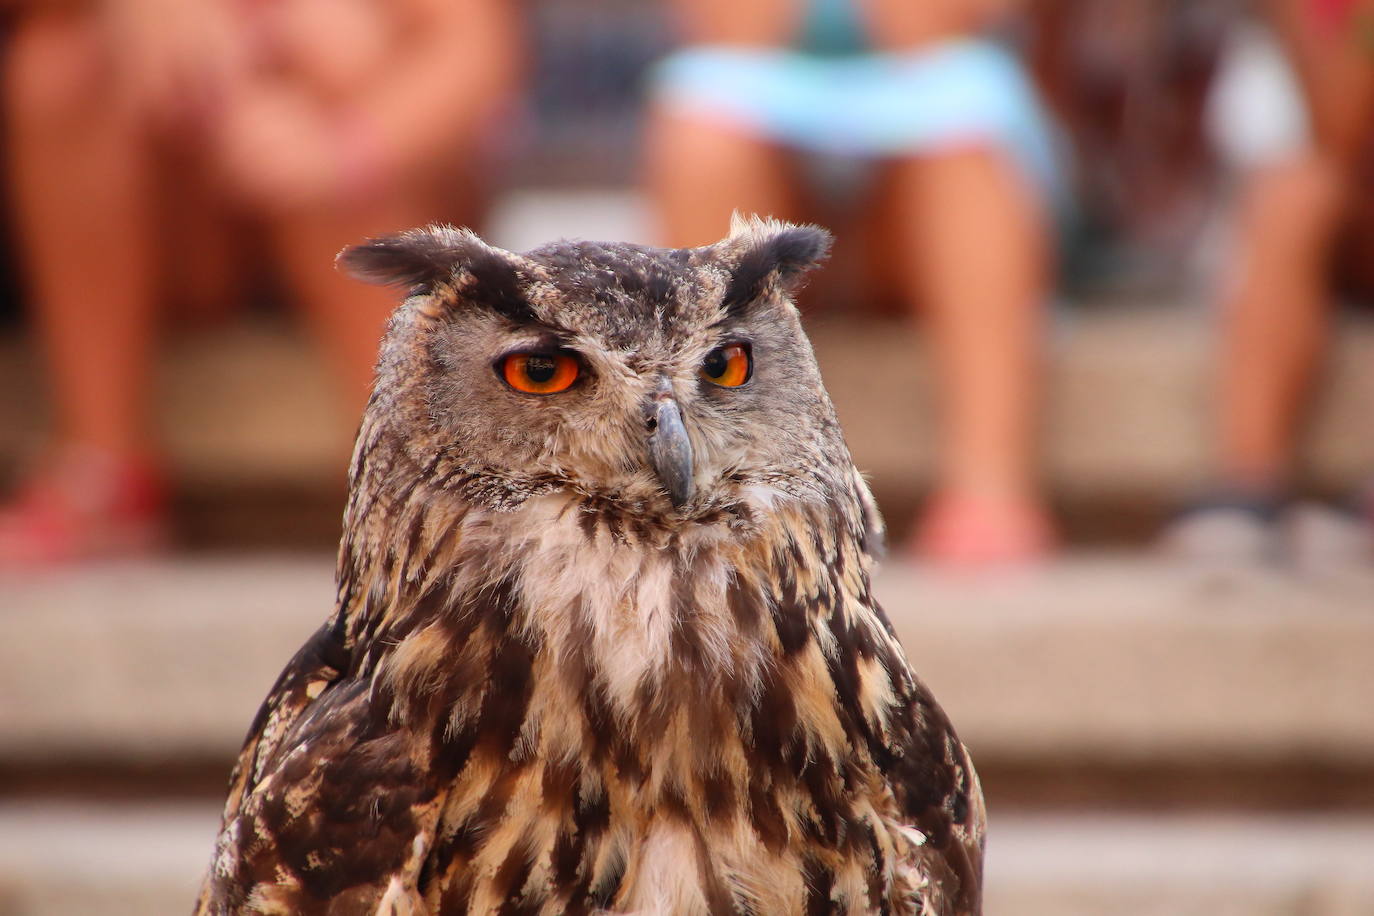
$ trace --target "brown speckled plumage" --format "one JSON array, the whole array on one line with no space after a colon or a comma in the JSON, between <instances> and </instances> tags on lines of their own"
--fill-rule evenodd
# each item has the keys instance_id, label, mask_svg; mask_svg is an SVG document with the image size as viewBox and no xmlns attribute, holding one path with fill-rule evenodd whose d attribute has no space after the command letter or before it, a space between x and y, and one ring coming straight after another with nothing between
<instances>
[{"instance_id":1,"label":"brown speckled plumage","mask_svg":"<svg viewBox=\"0 0 1374 916\"><path fill-rule=\"evenodd\" d=\"M392 321L354 456L339 562L337 611L287 666L254 723L234 773L216 850L197 913L692 914L967 914L980 912L984 808L974 769L946 717L910 670L869 585L882 525L844 444L789 293L829 244L822 230L746 220L716 246L676 251L565 241L520 256L489 247L469 233L434 227L349 250L342 261L357 273L411 289ZM523 395L498 379L493 362L518 347L557 347L582 361L578 384L559 395ZM672 396L692 445L690 496L671 499L648 447L647 405ZM741 388L723 389L697 377L704 356L729 340L750 343L755 373Z\"/></svg>"}]
</instances>

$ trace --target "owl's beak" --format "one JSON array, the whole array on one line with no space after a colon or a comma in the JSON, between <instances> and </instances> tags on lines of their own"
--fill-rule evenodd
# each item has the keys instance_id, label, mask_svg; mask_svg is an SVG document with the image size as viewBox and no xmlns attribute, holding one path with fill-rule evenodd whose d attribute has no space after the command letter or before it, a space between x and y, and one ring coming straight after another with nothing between
<instances>
[{"instance_id":1,"label":"owl's beak","mask_svg":"<svg viewBox=\"0 0 1374 916\"><path fill-rule=\"evenodd\" d=\"M689 501L694 492L693 473L693 453L678 404L665 384L651 399L646 409L650 459L674 506L679 508Z\"/></svg>"}]
</instances>

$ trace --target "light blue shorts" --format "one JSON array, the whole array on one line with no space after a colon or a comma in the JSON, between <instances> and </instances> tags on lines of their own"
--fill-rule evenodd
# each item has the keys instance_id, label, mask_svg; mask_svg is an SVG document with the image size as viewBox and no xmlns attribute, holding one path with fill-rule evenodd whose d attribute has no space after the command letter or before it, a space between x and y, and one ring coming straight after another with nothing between
<instances>
[{"instance_id":1,"label":"light blue shorts","mask_svg":"<svg viewBox=\"0 0 1374 916\"><path fill-rule=\"evenodd\" d=\"M953 41L912 52L822 56L785 49L700 45L677 50L658 63L651 73L650 94L662 105L705 116L803 152L875 158L923 154L977 144L1004 149L1038 189L1051 199L1061 198L1062 184L1054 132L1017 59L1001 45L986 39Z\"/></svg>"}]
</instances>

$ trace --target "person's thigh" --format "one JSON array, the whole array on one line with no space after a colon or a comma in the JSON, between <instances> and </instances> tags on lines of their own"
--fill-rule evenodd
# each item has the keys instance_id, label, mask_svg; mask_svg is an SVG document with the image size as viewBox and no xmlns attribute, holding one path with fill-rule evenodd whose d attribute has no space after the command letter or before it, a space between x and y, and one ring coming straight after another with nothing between
<instances>
[{"instance_id":1,"label":"person's thigh","mask_svg":"<svg viewBox=\"0 0 1374 916\"><path fill-rule=\"evenodd\" d=\"M1374 0L1354 0L1348 3L1320 3L1313 0L1268 0L1264 7L1300 77L1308 103L1314 138L1322 152L1347 167L1358 155L1369 132L1374 111L1374 45L1368 36L1370 23L1374 23Z\"/></svg>"},{"instance_id":2,"label":"person's thigh","mask_svg":"<svg viewBox=\"0 0 1374 916\"><path fill-rule=\"evenodd\" d=\"M732 211L787 219L794 216L795 183L792 164L786 151L744 129L728 125L706 115L674 111L662 105L651 116L646 148L647 183L652 197L663 243L674 246L704 245L724 236Z\"/></svg>"}]
</instances>

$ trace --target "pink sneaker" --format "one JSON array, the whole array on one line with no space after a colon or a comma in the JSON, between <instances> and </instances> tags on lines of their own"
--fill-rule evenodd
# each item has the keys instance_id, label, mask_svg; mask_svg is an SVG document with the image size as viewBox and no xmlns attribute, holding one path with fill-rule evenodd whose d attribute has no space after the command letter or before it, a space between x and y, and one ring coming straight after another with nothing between
<instances>
[{"instance_id":1,"label":"pink sneaker","mask_svg":"<svg viewBox=\"0 0 1374 916\"><path fill-rule=\"evenodd\" d=\"M1050 517L1038 503L1022 499L941 494L934 497L919 521L916 534L908 551L916 560L950 568L1006 567L1030 564L1044 560L1055 551L1056 537Z\"/></svg>"},{"instance_id":2,"label":"pink sneaker","mask_svg":"<svg viewBox=\"0 0 1374 916\"><path fill-rule=\"evenodd\" d=\"M25 481L9 504L0 509L0 569L22 569L149 553L166 543L165 493L161 478L148 463L116 457L88 449L65 449Z\"/></svg>"}]
</instances>

